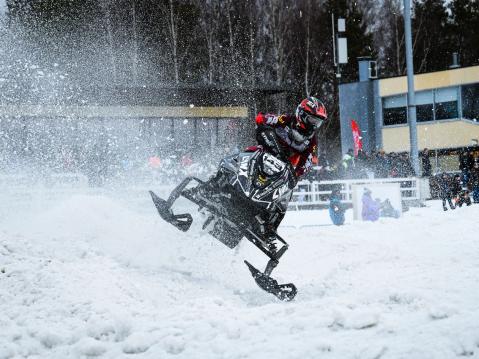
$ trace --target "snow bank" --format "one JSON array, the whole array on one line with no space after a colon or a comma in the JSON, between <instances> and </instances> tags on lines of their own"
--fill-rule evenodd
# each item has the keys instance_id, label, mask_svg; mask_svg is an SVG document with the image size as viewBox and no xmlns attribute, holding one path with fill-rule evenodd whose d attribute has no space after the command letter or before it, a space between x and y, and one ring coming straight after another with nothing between
<instances>
[{"instance_id":1,"label":"snow bank","mask_svg":"<svg viewBox=\"0 0 479 359\"><path fill-rule=\"evenodd\" d=\"M257 289L242 260L247 258L261 268L267 260L246 242L233 251L208 236L181 232L163 223L153 210L138 207L136 197L129 202L112 196L79 194L41 209L35 208L18 218L2 222L0 236L0 358L21 357L64 358L128 358L259 358L444 358L479 355L479 292L475 290L479 280L479 267L477 263L479 205L444 213L437 202L428 203L428 208L413 209L400 219L382 219L376 223L354 222L348 212L346 226L331 226L326 211L289 212L280 231L290 244L290 249L274 274L282 282L294 281L300 292L294 302L283 303Z\"/></svg>"}]
</instances>

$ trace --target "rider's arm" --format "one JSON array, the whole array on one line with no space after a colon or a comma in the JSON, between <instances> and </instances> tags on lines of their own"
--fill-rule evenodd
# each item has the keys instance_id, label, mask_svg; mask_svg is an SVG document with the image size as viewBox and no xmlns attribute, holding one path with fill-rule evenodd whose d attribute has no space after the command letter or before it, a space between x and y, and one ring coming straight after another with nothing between
<instances>
[{"instance_id":1,"label":"rider's arm","mask_svg":"<svg viewBox=\"0 0 479 359\"><path fill-rule=\"evenodd\" d=\"M279 127L283 127L287 125L291 119L290 120L290 116L285 115L265 114L261 112L257 114L256 119L256 123L258 127L268 127L272 128Z\"/></svg>"},{"instance_id":2,"label":"rider's arm","mask_svg":"<svg viewBox=\"0 0 479 359\"><path fill-rule=\"evenodd\" d=\"M302 153L301 153L299 161L295 169L295 173L298 179L306 174L311 170L313 157L317 149L317 142L316 137L314 137L309 145L307 150Z\"/></svg>"},{"instance_id":3,"label":"rider's arm","mask_svg":"<svg viewBox=\"0 0 479 359\"><path fill-rule=\"evenodd\" d=\"M283 159L287 157L285 152L279 141L279 139L276 133L275 128L280 127L284 127L285 122L284 119L284 115L277 116L277 115L259 113L256 117L256 137L259 144L266 148L266 150L279 157Z\"/></svg>"}]
</instances>

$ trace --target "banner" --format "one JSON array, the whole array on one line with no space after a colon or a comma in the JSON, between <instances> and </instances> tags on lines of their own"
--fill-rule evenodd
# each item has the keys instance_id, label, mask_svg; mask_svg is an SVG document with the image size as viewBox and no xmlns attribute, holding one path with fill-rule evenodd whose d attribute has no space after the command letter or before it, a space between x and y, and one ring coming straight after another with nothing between
<instances>
[{"instance_id":1,"label":"banner","mask_svg":"<svg viewBox=\"0 0 479 359\"><path fill-rule=\"evenodd\" d=\"M352 132L354 143L354 155L357 156L360 149L362 149L362 139L361 139L359 127L355 120L351 120L351 124Z\"/></svg>"}]
</instances>

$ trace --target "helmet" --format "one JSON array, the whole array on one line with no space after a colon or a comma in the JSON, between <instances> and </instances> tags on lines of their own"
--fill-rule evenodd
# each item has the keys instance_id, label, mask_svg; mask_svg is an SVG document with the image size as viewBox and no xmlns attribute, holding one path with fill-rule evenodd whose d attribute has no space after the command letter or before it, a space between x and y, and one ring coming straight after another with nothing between
<instances>
[{"instance_id":1,"label":"helmet","mask_svg":"<svg viewBox=\"0 0 479 359\"><path fill-rule=\"evenodd\" d=\"M296 110L297 129L301 132L308 134L314 133L324 122L327 118L327 113L326 108L321 101L314 97L311 96L301 101Z\"/></svg>"}]
</instances>

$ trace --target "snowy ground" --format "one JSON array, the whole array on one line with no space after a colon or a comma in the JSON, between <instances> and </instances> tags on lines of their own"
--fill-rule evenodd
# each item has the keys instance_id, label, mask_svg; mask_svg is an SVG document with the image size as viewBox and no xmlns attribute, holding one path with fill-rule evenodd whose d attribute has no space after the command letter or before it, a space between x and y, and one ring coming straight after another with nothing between
<instances>
[{"instance_id":1,"label":"snowy ground","mask_svg":"<svg viewBox=\"0 0 479 359\"><path fill-rule=\"evenodd\" d=\"M299 290L296 300L289 303L281 302L257 288L243 262L246 257L261 268L267 260L246 242L236 250L231 250L207 236L184 234L165 224L156 214L146 194L130 201L110 195L79 194L68 198L27 206L4 203L0 224L0 357L77 358L89 357L118 358L427 358L479 357L479 205L443 212L438 202L429 202L427 208L413 209L398 220L385 219L375 223L349 221L342 227L331 226L326 211L290 212L280 232L290 242L290 249L274 273L280 282L294 282Z\"/></svg>"}]
</instances>

